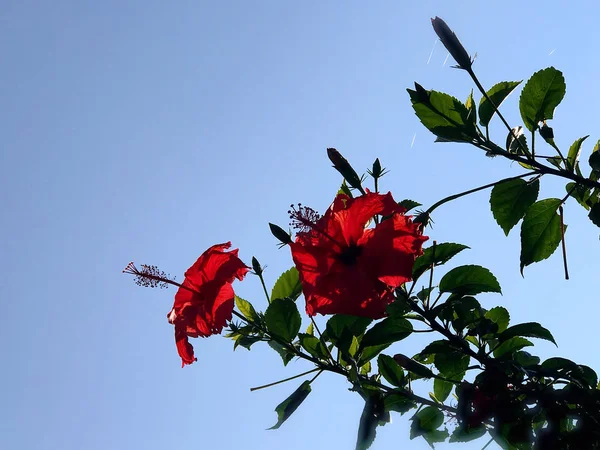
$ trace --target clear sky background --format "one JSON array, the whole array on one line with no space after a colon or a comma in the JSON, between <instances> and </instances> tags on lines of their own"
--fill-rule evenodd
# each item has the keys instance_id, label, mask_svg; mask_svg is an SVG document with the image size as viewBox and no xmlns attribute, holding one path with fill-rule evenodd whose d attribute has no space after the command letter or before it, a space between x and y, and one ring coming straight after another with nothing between
<instances>
[{"instance_id":1,"label":"clear sky background","mask_svg":"<svg viewBox=\"0 0 600 450\"><path fill-rule=\"evenodd\" d=\"M208 246L231 240L246 263L255 255L267 268L268 283L292 265L288 249L278 250L266 222L286 225L288 204L299 202L324 211L341 183L324 150L334 145L362 172L378 157L389 170L381 188L428 205L450 194L523 172L521 168L460 144L436 144L414 115L405 89L415 81L465 100L472 87L464 72L453 69L428 20L438 14L450 24L473 55L477 51L476 71L487 88L498 81L527 79L534 71L553 65L565 73L568 92L553 121L557 143L565 149L578 137L591 134L583 149L585 159L600 134L598 114L597 2L530 2L428 1L410 2L154 1L48 1L4 0L0 9L0 180L1 358L0 448L41 450L200 449L224 448L269 449L352 449L363 402L339 376L322 374L302 407L278 431L264 431L276 422L274 407L298 386L296 381L252 393L248 389L311 369L301 361L284 368L278 355L266 346L232 352L232 342L219 336L193 342L199 362L182 370L167 316L175 291L141 289L120 271L130 260L157 265L181 280L185 271ZM473 248L455 259L455 264L478 263L494 271L503 288L503 295L480 296L484 306L505 305L516 322L537 321L551 329L560 347L540 341L533 352L545 357L559 355L600 369L597 353L597 271L598 229L588 221L584 210L570 200L565 208L571 281L564 281L560 255L526 269L520 277L518 227L506 239L489 212L488 191L439 208L428 234L439 242L461 242ZM428 448L423 440L408 441L409 416L394 415L392 424L380 429L373 449ZM237 293L264 310L265 302L256 276L234 285ZM564 183L544 181L540 198L564 196ZM516 93L503 106L512 125L520 125ZM394 349L412 355L421 349L424 340L409 338ZM503 144L506 132L495 124L492 135ZM482 448L484 440L463 448Z\"/></svg>"}]
</instances>

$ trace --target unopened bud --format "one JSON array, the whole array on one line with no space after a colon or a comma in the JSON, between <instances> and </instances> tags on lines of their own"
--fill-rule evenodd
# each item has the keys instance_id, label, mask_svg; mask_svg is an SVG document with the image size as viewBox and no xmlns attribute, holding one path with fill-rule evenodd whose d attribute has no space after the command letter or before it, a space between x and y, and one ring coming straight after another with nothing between
<instances>
[{"instance_id":1,"label":"unopened bud","mask_svg":"<svg viewBox=\"0 0 600 450\"><path fill-rule=\"evenodd\" d=\"M344 178L348 184L352 187L361 191L361 193L365 193L362 187L360 178L355 171L344 157L334 148L328 148L327 153L330 160L333 164L333 166Z\"/></svg>"},{"instance_id":2,"label":"unopened bud","mask_svg":"<svg viewBox=\"0 0 600 450\"><path fill-rule=\"evenodd\" d=\"M270 230L273 235L284 245L286 245L292 242L291 235L280 227L274 224L270 223L269 224Z\"/></svg>"},{"instance_id":3,"label":"unopened bud","mask_svg":"<svg viewBox=\"0 0 600 450\"><path fill-rule=\"evenodd\" d=\"M431 19L433 27L440 40L447 50L457 63L459 68L466 70L470 69L472 65L472 61L469 55L455 34L441 18L437 17Z\"/></svg>"}]
</instances>

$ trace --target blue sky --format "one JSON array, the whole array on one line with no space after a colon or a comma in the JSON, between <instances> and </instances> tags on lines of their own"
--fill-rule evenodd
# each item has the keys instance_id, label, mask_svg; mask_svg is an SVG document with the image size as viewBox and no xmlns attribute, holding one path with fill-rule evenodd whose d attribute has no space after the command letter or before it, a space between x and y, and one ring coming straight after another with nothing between
<instances>
[{"instance_id":1,"label":"blue sky","mask_svg":"<svg viewBox=\"0 0 600 450\"><path fill-rule=\"evenodd\" d=\"M267 226L268 221L286 225L288 204L300 202L324 211L341 182L326 157L325 148L335 146L361 171L378 157L389 170L381 188L428 205L449 194L520 173L521 169L464 145L436 144L414 115L405 91L414 81L465 99L472 88L465 74L443 64L447 54L435 37L428 19L438 14L451 25L471 53L478 53L475 69L486 87L498 81L525 79L538 69L553 65L565 73L568 93L553 122L557 143L564 148L580 136L591 134L583 149L585 155L599 136L596 111L600 95L594 87L600 67L593 37L598 9L594 2L565 3L481 2L353 2L53 1L6 0L0 11L0 51L3 61L0 89L0 197L3 213L0 219L3 320L1 328L3 406L0 410L0 447L8 449L193 449L243 445L248 449L353 448L362 402L341 377L322 375L304 405L278 431L264 431L276 422L274 407L298 386L293 382L252 393L248 389L311 369L300 361L283 368L279 357L267 346L233 352L231 341L220 337L193 341L199 362L182 370L167 316L175 291L142 290L120 271L130 260L157 265L178 278L209 245L231 240L247 263L253 255L269 267L265 277L271 283L292 264L288 249L278 250ZM591 286L598 272L592 256L598 244L598 231L574 202L565 207L571 281L564 281L559 255L519 273L518 228L507 239L492 219L487 191L439 208L430 237L440 242L461 242L473 248L456 258L456 264L478 263L492 270L503 286L503 296L481 296L483 306L505 305L515 322L539 321L554 333L560 349L541 341L534 351L543 357L558 355L598 368L600 360L591 349L596 336L598 306ZM408 441L408 416L395 415L392 424L380 429L373 450L396 447L428 448L424 441ZM262 310L265 304L258 279L250 277L233 287ZM563 197L564 183L543 180L541 197ZM516 94L503 106L510 123L520 125ZM407 355L419 351L424 341L411 338L396 348ZM505 131L495 126L491 134L503 143ZM464 448L481 448L483 441Z\"/></svg>"}]
</instances>

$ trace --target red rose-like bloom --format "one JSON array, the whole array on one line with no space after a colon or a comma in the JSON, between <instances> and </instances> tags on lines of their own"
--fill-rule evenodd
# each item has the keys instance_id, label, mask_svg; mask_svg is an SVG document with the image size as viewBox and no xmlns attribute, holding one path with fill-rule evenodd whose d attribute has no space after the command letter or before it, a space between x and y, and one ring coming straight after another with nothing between
<instances>
[{"instance_id":1,"label":"red rose-like bloom","mask_svg":"<svg viewBox=\"0 0 600 450\"><path fill-rule=\"evenodd\" d=\"M238 250L226 251L232 244L228 242L223 244L215 245L206 250L198 259L185 273L185 279L176 294L173 307L167 316L169 322L175 326L175 338L178 352L182 359L182 367L186 364L190 364L196 361L192 345L188 342L188 337L207 337L213 334L219 334L224 326L231 320L234 303L234 292L231 284L235 278L242 280L249 269L238 257Z\"/></svg>"},{"instance_id":2,"label":"red rose-like bloom","mask_svg":"<svg viewBox=\"0 0 600 450\"><path fill-rule=\"evenodd\" d=\"M377 319L385 315L386 306L394 300L393 289L412 279L412 269L415 258L422 253L422 244L429 238L422 236L420 225L411 222L411 218L403 215L406 210L395 202L390 193L384 195L369 192L354 199L340 193L323 217L318 218L313 210L302 207L292 212L292 218L303 231L297 233L296 241L290 244L293 259L298 270L306 301L307 315L340 313ZM376 214L391 217L379 223L373 228L365 228L369 220Z\"/></svg>"}]
</instances>

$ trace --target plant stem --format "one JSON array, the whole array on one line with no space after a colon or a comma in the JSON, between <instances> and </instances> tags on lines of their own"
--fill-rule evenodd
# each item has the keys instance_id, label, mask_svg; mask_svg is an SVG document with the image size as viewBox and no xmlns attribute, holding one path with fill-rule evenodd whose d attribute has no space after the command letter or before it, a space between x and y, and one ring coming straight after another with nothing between
<instances>
[{"instance_id":1,"label":"plant stem","mask_svg":"<svg viewBox=\"0 0 600 450\"><path fill-rule=\"evenodd\" d=\"M498 116L502 121L512 136L517 142L519 146L524 153L527 153L526 149L522 145L522 144L517 138L512 128L501 113L499 109L495 104L489 97L471 67L466 69L466 70L482 94L491 105Z\"/></svg>"},{"instance_id":2,"label":"plant stem","mask_svg":"<svg viewBox=\"0 0 600 450\"><path fill-rule=\"evenodd\" d=\"M262 271L258 276L260 280L266 297L269 304L271 303L271 300L267 290L265 282L263 276Z\"/></svg>"},{"instance_id":3,"label":"plant stem","mask_svg":"<svg viewBox=\"0 0 600 450\"><path fill-rule=\"evenodd\" d=\"M319 368L315 368L315 369L310 370L294 376L281 380L264 385L256 387L250 388L250 391L254 391L259 390L280 384L287 382L292 380L309 374L318 371L322 372L323 369Z\"/></svg>"},{"instance_id":4,"label":"plant stem","mask_svg":"<svg viewBox=\"0 0 600 450\"><path fill-rule=\"evenodd\" d=\"M563 259L563 262L565 274L565 279L569 281L569 275L568 270L566 250L565 237L564 231L565 229L564 225L563 208L561 204L559 207L560 222L561 230L561 239Z\"/></svg>"},{"instance_id":5,"label":"plant stem","mask_svg":"<svg viewBox=\"0 0 600 450\"><path fill-rule=\"evenodd\" d=\"M426 308L429 309L429 307L431 292L433 280L433 275L435 264L435 252L437 243L434 239L432 249L432 264L430 270L430 274L429 285L426 302Z\"/></svg>"},{"instance_id":6,"label":"plant stem","mask_svg":"<svg viewBox=\"0 0 600 450\"><path fill-rule=\"evenodd\" d=\"M507 178L482 186L447 197L437 202L429 208L426 212L427 214L431 214L436 208L448 202L467 195L477 192L481 190L487 189L496 185L503 182L526 177L537 173L536 171L532 171L516 176Z\"/></svg>"}]
</instances>

